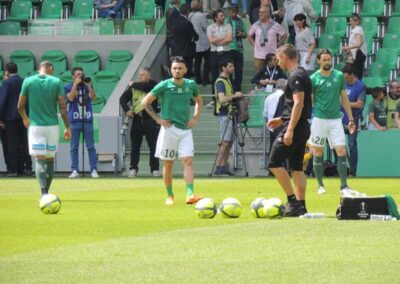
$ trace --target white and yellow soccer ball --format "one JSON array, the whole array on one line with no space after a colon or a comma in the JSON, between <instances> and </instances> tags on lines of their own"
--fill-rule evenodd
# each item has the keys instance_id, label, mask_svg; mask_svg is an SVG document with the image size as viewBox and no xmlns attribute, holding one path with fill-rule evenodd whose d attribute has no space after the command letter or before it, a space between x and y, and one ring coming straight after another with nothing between
<instances>
[{"instance_id":1,"label":"white and yellow soccer ball","mask_svg":"<svg viewBox=\"0 0 400 284\"><path fill-rule=\"evenodd\" d=\"M217 204L210 198L203 198L197 202L195 208L195 212L198 217L202 219L209 219L214 218L217 213Z\"/></svg>"},{"instance_id":2,"label":"white and yellow soccer ball","mask_svg":"<svg viewBox=\"0 0 400 284\"><path fill-rule=\"evenodd\" d=\"M263 210L266 217L270 219L283 217L285 212L285 206L282 201L278 198L269 198L263 202Z\"/></svg>"},{"instance_id":3,"label":"white and yellow soccer ball","mask_svg":"<svg viewBox=\"0 0 400 284\"><path fill-rule=\"evenodd\" d=\"M263 198L257 198L251 203L250 207L252 216L256 218L266 218L266 215L264 209L264 201L267 199Z\"/></svg>"},{"instance_id":4,"label":"white and yellow soccer ball","mask_svg":"<svg viewBox=\"0 0 400 284\"><path fill-rule=\"evenodd\" d=\"M52 194L46 194L42 196L39 202L39 206L41 210L44 214L57 214L59 211L61 207L61 201L56 195Z\"/></svg>"},{"instance_id":5,"label":"white and yellow soccer ball","mask_svg":"<svg viewBox=\"0 0 400 284\"><path fill-rule=\"evenodd\" d=\"M241 215L242 211L242 206L239 200L238 200L234 198L228 198L224 200L223 200L220 206L220 213L226 218L237 218Z\"/></svg>"}]
</instances>

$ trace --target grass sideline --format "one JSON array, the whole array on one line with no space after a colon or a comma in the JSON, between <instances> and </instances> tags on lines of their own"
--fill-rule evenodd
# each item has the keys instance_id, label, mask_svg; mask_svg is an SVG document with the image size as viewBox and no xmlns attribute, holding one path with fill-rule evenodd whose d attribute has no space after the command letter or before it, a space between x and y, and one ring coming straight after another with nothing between
<instances>
[{"instance_id":1,"label":"grass sideline","mask_svg":"<svg viewBox=\"0 0 400 284\"><path fill-rule=\"evenodd\" d=\"M184 186L182 179L174 180L176 203L172 208L163 205L165 194L161 179L128 179L112 178L72 180L57 178L53 181L52 192L60 197L63 203L59 215L43 215L38 208L39 190L35 179L22 179L2 179L0 189L0 283L152 283L161 281L166 283L235 282L263 283L268 282L321 283L387 283L397 281L398 257L400 253L398 235L400 222L336 221L335 212L339 202L338 179L326 179L327 194L321 196L316 194L316 180L310 179L308 184L307 205L309 212L324 212L328 217L321 220L303 220L296 218L284 218L280 220L253 219L248 205L257 197L277 197L286 200L275 179L196 179L195 192L203 196L213 198L218 204L226 197L235 197L243 203L243 213L239 219L226 219L219 215L210 221L195 218L194 207L185 205ZM352 179L348 181L353 188L370 195L391 194L398 203L400 199L400 185L398 179Z\"/></svg>"}]
</instances>

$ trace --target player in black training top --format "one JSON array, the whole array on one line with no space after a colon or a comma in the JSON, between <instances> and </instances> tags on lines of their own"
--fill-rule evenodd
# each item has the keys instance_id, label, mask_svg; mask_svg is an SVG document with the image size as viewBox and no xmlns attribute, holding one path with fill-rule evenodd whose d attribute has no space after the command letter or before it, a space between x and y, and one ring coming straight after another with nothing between
<instances>
[{"instance_id":1,"label":"player in black training top","mask_svg":"<svg viewBox=\"0 0 400 284\"><path fill-rule=\"evenodd\" d=\"M285 215L289 217L299 216L307 213L305 202L306 177L303 171L303 159L305 151L306 143L310 135L310 126L308 120L311 115L312 101L311 103L312 85L308 73L298 63L298 53L294 46L287 44L277 50L277 55L280 66L282 70L287 70L290 74L288 78L284 93L284 97L285 101L282 116L271 120L267 122L267 126L273 129L282 126L282 130L273 144L269 158L268 168L274 175L287 195L288 202L286 205L286 211ZM292 179L293 177L294 189L291 183L290 177L287 171L284 167L284 161L288 158Z\"/></svg>"}]
</instances>

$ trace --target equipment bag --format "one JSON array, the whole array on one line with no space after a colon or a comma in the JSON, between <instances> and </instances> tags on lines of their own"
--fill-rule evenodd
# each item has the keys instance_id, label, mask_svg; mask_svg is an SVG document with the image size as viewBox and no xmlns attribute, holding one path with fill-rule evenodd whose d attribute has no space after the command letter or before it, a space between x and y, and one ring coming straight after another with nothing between
<instances>
[{"instance_id":1,"label":"equipment bag","mask_svg":"<svg viewBox=\"0 0 400 284\"><path fill-rule=\"evenodd\" d=\"M339 206L336 212L337 220L368 220L371 214L384 215L389 215L389 212L387 200L385 197L341 197Z\"/></svg>"}]
</instances>

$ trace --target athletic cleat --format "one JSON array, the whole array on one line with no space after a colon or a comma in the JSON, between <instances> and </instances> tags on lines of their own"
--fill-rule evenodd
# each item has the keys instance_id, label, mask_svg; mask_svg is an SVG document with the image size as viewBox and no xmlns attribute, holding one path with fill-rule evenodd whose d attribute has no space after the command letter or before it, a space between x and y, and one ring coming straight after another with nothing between
<instances>
[{"instance_id":1,"label":"athletic cleat","mask_svg":"<svg viewBox=\"0 0 400 284\"><path fill-rule=\"evenodd\" d=\"M198 202L200 200L204 198L199 196L193 195L190 196L189 195L186 199L186 204L194 204Z\"/></svg>"},{"instance_id":2,"label":"athletic cleat","mask_svg":"<svg viewBox=\"0 0 400 284\"><path fill-rule=\"evenodd\" d=\"M300 217L298 216L303 215L307 212L303 205L298 201L296 200L297 201L292 201L287 203L285 206L285 217Z\"/></svg>"},{"instance_id":3,"label":"athletic cleat","mask_svg":"<svg viewBox=\"0 0 400 284\"><path fill-rule=\"evenodd\" d=\"M344 197L366 197L366 195L365 193L361 193L355 190L351 189L347 186L345 187L340 189L340 194Z\"/></svg>"},{"instance_id":4,"label":"athletic cleat","mask_svg":"<svg viewBox=\"0 0 400 284\"><path fill-rule=\"evenodd\" d=\"M318 189L317 193L320 194L325 194L326 192L325 188L322 186L321 185Z\"/></svg>"},{"instance_id":5,"label":"athletic cleat","mask_svg":"<svg viewBox=\"0 0 400 284\"><path fill-rule=\"evenodd\" d=\"M166 203L164 204L169 206L174 204L174 197L175 196L171 195L169 196L168 196L165 202Z\"/></svg>"}]
</instances>

